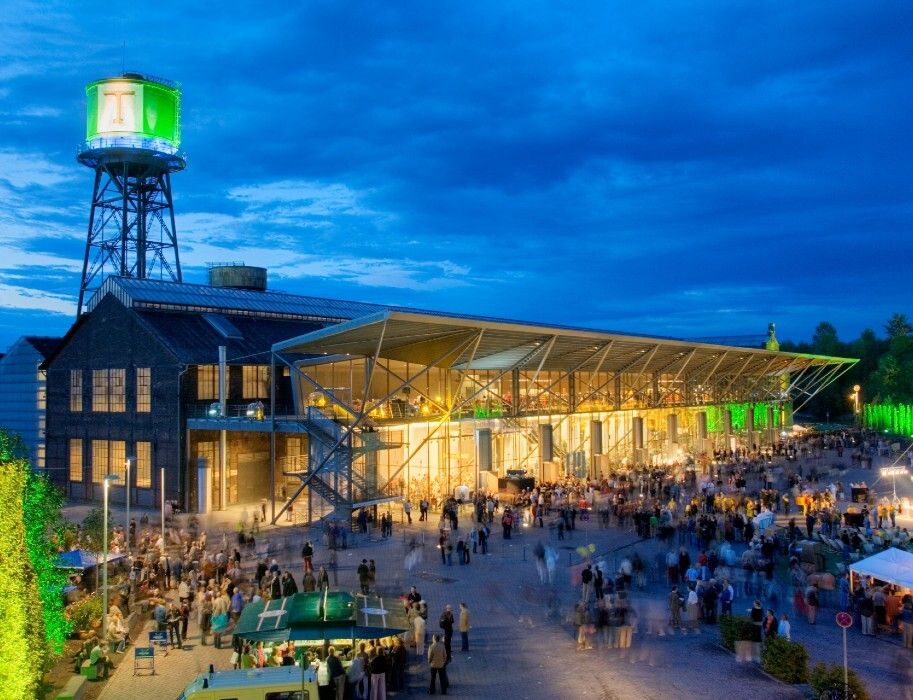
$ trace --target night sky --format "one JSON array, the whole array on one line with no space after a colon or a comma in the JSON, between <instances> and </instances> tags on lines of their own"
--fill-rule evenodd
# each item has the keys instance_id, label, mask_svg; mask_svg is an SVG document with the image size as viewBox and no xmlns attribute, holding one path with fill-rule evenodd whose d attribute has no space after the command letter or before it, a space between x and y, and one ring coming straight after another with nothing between
<instances>
[{"instance_id":1,"label":"night sky","mask_svg":"<svg viewBox=\"0 0 913 700\"><path fill-rule=\"evenodd\" d=\"M534 2L294 2L214 3L30 3L11 0L0 5L0 352L21 334L64 334L75 315L93 174L74 160L85 129L85 83L129 70L168 77L183 88L183 144L189 168L172 177L185 282L205 282L207 262L235 260L270 268L270 287L301 293L635 332L687 337L765 333L767 321L776 321L781 339L808 340L819 320L830 320L847 341L869 326L878 332L893 311L913 315L909 282L913 235L913 2Z\"/></svg>"}]
</instances>

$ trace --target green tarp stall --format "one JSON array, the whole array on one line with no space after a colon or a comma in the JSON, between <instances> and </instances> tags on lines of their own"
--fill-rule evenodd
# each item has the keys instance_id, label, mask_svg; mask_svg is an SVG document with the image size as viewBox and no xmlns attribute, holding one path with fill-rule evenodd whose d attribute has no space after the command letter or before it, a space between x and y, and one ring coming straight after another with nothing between
<instances>
[{"instance_id":1,"label":"green tarp stall","mask_svg":"<svg viewBox=\"0 0 913 700\"><path fill-rule=\"evenodd\" d=\"M376 596L355 595L340 591L303 593L268 601L259 601L246 605L233 631L234 637L249 641L278 642L292 640L296 642L317 644L325 641L371 639L403 633L409 628L405 613L399 598L386 599Z\"/></svg>"}]
</instances>

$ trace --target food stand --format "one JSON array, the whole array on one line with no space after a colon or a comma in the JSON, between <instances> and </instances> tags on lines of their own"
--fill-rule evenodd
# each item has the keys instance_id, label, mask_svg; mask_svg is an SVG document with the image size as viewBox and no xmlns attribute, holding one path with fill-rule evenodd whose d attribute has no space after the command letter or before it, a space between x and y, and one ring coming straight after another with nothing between
<instances>
[{"instance_id":1,"label":"food stand","mask_svg":"<svg viewBox=\"0 0 913 700\"><path fill-rule=\"evenodd\" d=\"M249 642L280 643L291 641L315 649L333 645L341 647L355 647L360 640L370 640L402 634L409 629L404 608L398 599L384 599L377 596L355 595L340 591L301 592L292 596L266 601L259 601L246 605L233 631L233 637Z\"/></svg>"}]
</instances>

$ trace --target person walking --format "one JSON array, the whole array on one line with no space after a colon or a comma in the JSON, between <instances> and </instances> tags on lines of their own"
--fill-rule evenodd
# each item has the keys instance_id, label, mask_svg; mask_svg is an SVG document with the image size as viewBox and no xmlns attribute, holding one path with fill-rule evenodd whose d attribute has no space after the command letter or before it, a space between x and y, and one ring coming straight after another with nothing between
<instances>
[{"instance_id":1,"label":"person walking","mask_svg":"<svg viewBox=\"0 0 913 700\"><path fill-rule=\"evenodd\" d=\"M370 674L370 689L369 700L386 700L386 685L387 659L382 647L377 647L369 662Z\"/></svg>"},{"instance_id":2,"label":"person walking","mask_svg":"<svg viewBox=\"0 0 913 700\"><path fill-rule=\"evenodd\" d=\"M312 542L310 541L306 541L302 549L302 554L304 569L305 572L313 572L313 556L314 552Z\"/></svg>"},{"instance_id":3,"label":"person walking","mask_svg":"<svg viewBox=\"0 0 913 700\"><path fill-rule=\"evenodd\" d=\"M913 648L913 598L909 595L904 596L903 605L900 615L900 620L903 638L903 644L905 648Z\"/></svg>"},{"instance_id":4,"label":"person walking","mask_svg":"<svg viewBox=\"0 0 913 700\"><path fill-rule=\"evenodd\" d=\"M788 614L783 613L779 622L776 635L787 640L787 641L791 640L791 627Z\"/></svg>"},{"instance_id":5,"label":"person walking","mask_svg":"<svg viewBox=\"0 0 913 700\"><path fill-rule=\"evenodd\" d=\"M412 516L411 518L412 506L411 501L407 498L403 504L403 512L407 519L408 524L411 525L412 523Z\"/></svg>"},{"instance_id":6,"label":"person walking","mask_svg":"<svg viewBox=\"0 0 913 700\"><path fill-rule=\"evenodd\" d=\"M809 624L816 625L816 620L819 602L819 596L817 586L813 584L808 587L805 593L805 600L807 608L807 617Z\"/></svg>"},{"instance_id":7,"label":"person walking","mask_svg":"<svg viewBox=\"0 0 913 700\"><path fill-rule=\"evenodd\" d=\"M331 645L327 651L327 669L330 680L330 684L334 691L336 700L344 700L346 685L346 673L342 663L336 655L335 648Z\"/></svg>"},{"instance_id":8,"label":"person walking","mask_svg":"<svg viewBox=\"0 0 913 700\"><path fill-rule=\"evenodd\" d=\"M448 664L452 659L452 639L454 628L454 617L451 605L446 605L445 610L440 617L439 624L444 633L443 640L446 652L446 658Z\"/></svg>"},{"instance_id":9,"label":"person walking","mask_svg":"<svg viewBox=\"0 0 913 700\"><path fill-rule=\"evenodd\" d=\"M440 680L441 694L446 696L449 683L446 670L447 660L447 653L444 643L443 645L437 635L433 635L432 643L428 650L428 660L430 671L430 679L429 694L435 694L438 677Z\"/></svg>"},{"instance_id":10,"label":"person walking","mask_svg":"<svg viewBox=\"0 0 913 700\"><path fill-rule=\"evenodd\" d=\"M181 613L179 609L172 603L168 606L167 621L170 643L172 647L183 648L183 644L180 631Z\"/></svg>"},{"instance_id":11,"label":"person walking","mask_svg":"<svg viewBox=\"0 0 913 700\"><path fill-rule=\"evenodd\" d=\"M357 569L357 573L362 594L367 595L369 592L369 571L367 559L363 559Z\"/></svg>"},{"instance_id":12,"label":"person walking","mask_svg":"<svg viewBox=\"0 0 913 700\"><path fill-rule=\"evenodd\" d=\"M683 602L678 590L677 586L673 586L668 596L668 603L670 614L670 625L675 629L681 628L681 610Z\"/></svg>"},{"instance_id":13,"label":"person walking","mask_svg":"<svg viewBox=\"0 0 913 700\"><path fill-rule=\"evenodd\" d=\"M413 625L416 654L420 657L424 655L425 651L426 619L421 615L423 600L417 604L416 614L413 620Z\"/></svg>"},{"instance_id":14,"label":"person walking","mask_svg":"<svg viewBox=\"0 0 913 700\"><path fill-rule=\"evenodd\" d=\"M470 616L467 604L461 601L460 605L459 628L461 635L461 651L465 652L469 651L469 642Z\"/></svg>"}]
</instances>

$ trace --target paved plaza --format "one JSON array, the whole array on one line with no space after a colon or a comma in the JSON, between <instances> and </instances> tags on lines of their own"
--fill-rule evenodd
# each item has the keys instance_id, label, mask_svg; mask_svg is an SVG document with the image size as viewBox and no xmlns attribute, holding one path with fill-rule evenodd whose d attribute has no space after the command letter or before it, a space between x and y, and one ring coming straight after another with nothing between
<instances>
[{"instance_id":1,"label":"paved plaza","mask_svg":"<svg viewBox=\"0 0 913 700\"><path fill-rule=\"evenodd\" d=\"M719 646L718 626L705 624L698 633L674 633L666 628L666 584L652 575L645 590L632 594L636 628L631 649L577 651L569 614L580 592L570 586L570 565L581 562L574 548L588 543L614 567L622 554L637 551L649 563L666 550L655 540L638 541L633 532L601 529L595 521L581 522L571 538L559 542L553 530L523 527L513 540L503 541L499 527L493 530L489 556L474 556L469 565L442 565L436 545L437 516L433 513L429 523L396 524L392 539L358 536L353 547L339 553L339 588L357 590L356 564L364 557L376 559L378 592L393 603L414 584L429 604L429 632L436 632L436 620L446 604L468 603L472 618L469 653L459 652L455 643L453 663L448 667L452 694L463 698L692 698L802 698L801 691L773 680L752 663L741 663ZM199 633L192 616L187 647L156 659L156 676L133 676L131 648L99 695L104 700L145 697L176 698L189 680L212 664L218 669L229 668L230 649L199 645ZM857 628L849 631L850 666L862 676L872 697L913 698L910 650L903 649L898 638L863 638ZM765 602L765 606L791 613L793 639L806 645L811 661L842 662L841 636L830 609L821 609L818 625L811 626L791 609L789 595L781 595L778 603ZM283 526L268 533L280 564L301 578L300 548L305 535L316 543L315 567L329 562L317 530ZM561 601L561 615L547 616L549 587L540 583L531 551L538 540L551 541L560 554L554 589ZM411 653L410 690L397 695L427 695L427 662ZM411 541L422 543L423 558L410 573L405 567ZM843 472L843 483L863 477L871 484L877 477L869 470L863 474ZM751 606L744 596L735 599L733 610L738 613ZM898 488L904 496L913 493L909 480ZM889 494L891 484L878 483L875 488ZM464 510L461 527L469 523L469 510ZM149 622L138 640L148 639ZM246 568L253 569L254 561L245 561ZM900 526L913 521L901 518Z\"/></svg>"}]
</instances>

